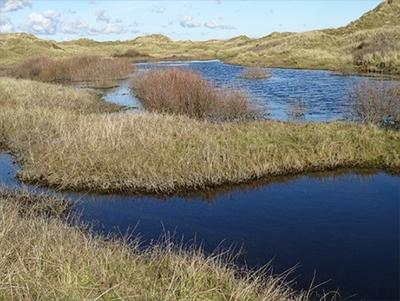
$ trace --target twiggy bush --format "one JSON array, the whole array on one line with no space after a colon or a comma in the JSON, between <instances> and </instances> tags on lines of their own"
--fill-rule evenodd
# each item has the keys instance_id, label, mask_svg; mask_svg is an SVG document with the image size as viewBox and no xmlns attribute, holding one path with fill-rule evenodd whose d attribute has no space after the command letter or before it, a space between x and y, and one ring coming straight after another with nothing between
<instances>
[{"instance_id":1,"label":"twiggy bush","mask_svg":"<svg viewBox=\"0 0 400 301\"><path fill-rule=\"evenodd\" d=\"M356 85L349 93L349 97L352 107L352 115L356 120L367 123L372 123L385 128L389 128L400 129L400 86L398 85L385 82L381 83L365 82Z\"/></svg>"},{"instance_id":2,"label":"twiggy bush","mask_svg":"<svg viewBox=\"0 0 400 301\"><path fill-rule=\"evenodd\" d=\"M306 108L304 102L300 99L296 99L289 104L287 108L287 112L288 120L296 122L305 120Z\"/></svg>"},{"instance_id":3,"label":"twiggy bush","mask_svg":"<svg viewBox=\"0 0 400 301\"><path fill-rule=\"evenodd\" d=\"M184 115L198 119L205 119L213 121L226 121L254 119L257 114L256 110L250 106L247 94L241 91L234 91L218 89L196 72L188 70L170 68L172 69L159 70L155 69L149 71L142 76L135 78L132 85L132 93L142 100L143 105L145 109L151 112L155 112Z\"/></svg>"},{"instance_id":4,"label":"twiggy bush","mask_svg":"<svg viewBox=\"0 0 400 301\"><path fill-rule=\"evenodd\" d=\"M116 53L112 56L117 57L135 58L140 57L148 57L148 55L137 50L133 48L131 48L122 53Z\"/></svg>"},{"instance_id":5,"label":"twiggy bush","mask_svg":"<svg viewBox=\"0 0 400 301\"><path fill-rule=\"evenodd\" d=\"M248 68L244 69L240 75L241 78L248 79L263 79L268 78L272 76L271 73L263 68L257 67L251 67L253 68Z\"/></svg>"},{"instance_id":6,"label":"twiggy bush","mask_svg":"<svg viewBox=\"0 0 400 301\"><path fill-rule=\"evenodd\" d=\"M93 82L95 85L104 86L112 85L112 81L124 78L133 70L133 66L128 58L108 58L96 56L79 56L63 59L53 59L46 57L39 57L29 58L16 67L11 71L11 75L20 78L32 79L41 81L62 83L67 82Z\"/></svg>"}]
</instances>

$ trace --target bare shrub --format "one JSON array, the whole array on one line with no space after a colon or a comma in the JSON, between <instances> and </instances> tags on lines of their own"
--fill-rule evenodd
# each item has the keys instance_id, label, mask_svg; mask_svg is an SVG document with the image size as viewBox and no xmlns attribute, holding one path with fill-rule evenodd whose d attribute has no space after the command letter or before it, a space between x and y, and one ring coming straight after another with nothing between
<instances>
[{"instance_id":1,"label":"bare shrub","mask_svg":"<svg viewBox=\"0 0 400 301\"><path fill-rule=\"evenodd\" d=\"M186 115L193 118L200 119L206 119L214 121L227 121L249 119L255 118L257 114L255 110L250 106L247 94L241 91L235 91L218 89L205 79L198 73L190 70L178 69L172 69L158 70L154 69L139 77L134 80L132 86L132 91L136 96L142 100L143 105L146 110L165 113Z\"/></svg>"},{"instance_id":2,"label":"bare shrub","mask_svg":"<svg viewBox=\"0 0 400 301\"><path fill-rule=\"evenodd\" d=\"M306 108L304 102L299 99L296 99L296 100L290 103L287 109L287 112L288 120L293 121L304 121L305 119Z\"/></svg>"},{"instance_id":3,"label":"bare shrub","mask_svg":"<svg viewBox=\"0 0 400 301\"><path fill-rule=\"evenodd\" d=\"M69 58L56 60L46 57L39 57L29 58L16 67L11 71L12 75L18 78L25 78L49 82L73 82L77 81L92 82L102 85L109 85L111 81L124 78L132 71L133 67L128 58L106 58L98 56L78 56Z\"/></svg>"},{"instance_id":4,"label":"bare shrub","mask_svg":"<svg viewBox=\"0 0 400 301\"><path fill-rule=\"evenodd\" d=\"M268 78L272 76L270 72L263 68L259 67L251 67L253 68L248 68L244 69L240 75L241 78L248 79L261 79Z\"/></svg>"},{"instance_id":5,"label":"bare shrub","mask_svg":"<svg viewBox=\"0 0 400 301\"><path fill-rule=\"evenodd\" d=\"M385 128L389 128L400 129L400 86L398 85L386 82L381 83L373 82L364 82L356 85L349 93L349 99L352 107L351 114L353 119L366 123L372 123Z\"/></svg>"},{"instance_id":6,"label":"bare shrub","mask_svg":"<svg viewBox=\"0 0 400 301\"><path fill-rule=\"evenodd\" d=\"M117 53L112 56L117 57L125 57L129 58L142 57L147 57L148 55L141 52L137 50L132 48L133 49L129 49L122 53Z\"/></svg>"}]
</instances>

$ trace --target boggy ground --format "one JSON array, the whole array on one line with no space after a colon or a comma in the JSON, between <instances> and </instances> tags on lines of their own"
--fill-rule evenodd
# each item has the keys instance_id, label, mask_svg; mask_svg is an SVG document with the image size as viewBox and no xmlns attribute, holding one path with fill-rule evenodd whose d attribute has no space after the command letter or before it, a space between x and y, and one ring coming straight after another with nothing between
<instances>
[{"instance_id":1,"label":"boggy ground","mask_svg":"<svg viewBox=\"0 0 400 301\"><path fill-rule=\"evenodd\" d=\"M222 184L244 182L268 176L327 170L343 167L369 167L393 170L400 170L400 132L383 130L375 126L349 123L288 123L272 121L256 121L215 123L193 119L182 116L151 113L130 114L117 112L119 107L102 102L89 93L60 86L24 80L0 78L0 139L17 157L22 166L20 179L58 187L62 189L102 191L169 193L185 190L201 189Z\"/></svg>"},{"instance_id":2,"label":"boggy ground","mask_svg":"<svg viewBox=\"0 0 400 301\"><path fill-rule=\"evenodd\" d=\"M238 268L233 265L232 257L226 253L216 253L207 257L198 248L186 248L171 244L167 239L146 249L140 248L138 240L128 242L110 237L101 237L91 233L89 228L81 226L77 223L72 226L67 224L65 218L69 211L69 205L64 200L42 195L37 196L21 191L7 191L0 187L0 300L144 300L148 301L207 300L235 300L302 301L318 299L312 290L302 291L294 291L287 280L287 274L272 276L267 268L256 272ZM328 296L324 295L318 300L328 300Z\"/></svg>"}]
</instances>

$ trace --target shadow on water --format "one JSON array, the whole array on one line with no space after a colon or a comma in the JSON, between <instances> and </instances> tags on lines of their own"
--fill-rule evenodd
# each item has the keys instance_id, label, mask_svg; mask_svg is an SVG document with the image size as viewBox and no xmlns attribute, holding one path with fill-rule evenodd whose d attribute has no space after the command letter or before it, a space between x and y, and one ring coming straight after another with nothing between
<instances>
[{"instance_id":1,"label":"shadow on water","mask_svg":"<svg viewBox=\"0 0 400 301\"><path fill-rule=\"evenodd\" d=\"M331 280L324 289L339 289L343 297L355 294L355 299L399 299L398 285L399 279L399 229L400 177L377 171L335 172L275 178L271 180L199 193L161 197L150 196L102 195L79 193L58 193L74 203L74 210L79 213L82 222L93 225L93 230L101 234L126 235L131 233L141 236L144 244L159 238L162 233L172 233L179 242L201 244L207 253L219 246L229 246L242 247L243 252L237 263L255 267L265 264L272 259L275 272L281 272L295 265L300 265L295 272L298 288L308 287L315 270L317 274L317 281ZM2 153L0 157L0 183L7 187L23 187L16 178L18 168L9 154ZM52 190L27 185L25 188L37 192L57 193Z\"/></svg>"}]
</instances>

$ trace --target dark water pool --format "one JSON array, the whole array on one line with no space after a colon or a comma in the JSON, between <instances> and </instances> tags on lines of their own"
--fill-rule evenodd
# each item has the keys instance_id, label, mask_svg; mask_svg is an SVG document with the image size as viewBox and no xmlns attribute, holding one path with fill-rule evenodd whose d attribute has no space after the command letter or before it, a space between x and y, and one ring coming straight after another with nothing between
<instances>
[{"instance_id":1,"label":"dark water pool","mask_svg":"<svg viewBox=\"0 0 400 301\"><path fill-rule=\"evenodd\" d=\"M291 105L295 103L301 103L304 109L304 119L310 121L329 121L348 118L349 112L348 92L357 82L372 81L379 81L377 79L355 76L338 76L329 71L285 69L275 68L268 69L273 76L266 79L253 80L243 79L239 76L245 67L227 64L217 60L212 61L189 61L146 63L136 64L138 70L143 71L152 68L167 68L171 67L188 68L201 72L205 77L220 87L227 87L244 90L248 92L252 100L256 105L270 114L269 118L281 120L287 120ZM137 107L138 100L126 94L122 97L109 97L108 99L125 105L130 103ZM119 90L115 88L112 93ZM122 87L122 92L126 88Z\"/></svg>"},{"instance_id":2,"label":"dark water pool","mask_svg":"<svg viewBox=\"0 0 400 301\"><path fill-rule=\"evenodd\" d=\"M272 182L257 183L251 186L242 186L231 189L222 189L203 194L159 198L146 196L68 194L65 196L75 203L75 210L79 211L83 221L92 224L95 231L120 235L128 233L140 234L144 242L159 238L163 232L174 233L177 240L201 243L206 251L210 252L220 245L242 247L244 252L238 261L254 267L272 261L275 272L281 272L295 265L299 266L295 272L298 289L308 287L315 270L317 282L329 280L324 289L338 289L343 296L351 299L384 300L399 300L399 241L400 177L380 172L366 174L345 172L311 175L276 179ZM15 180L16 166L12 164L12 157L4 153L0 158L0 183L10 187L18 187L22 184ZM42 189L27 187L38 191Z\"/></svg>"}]
</instances>

